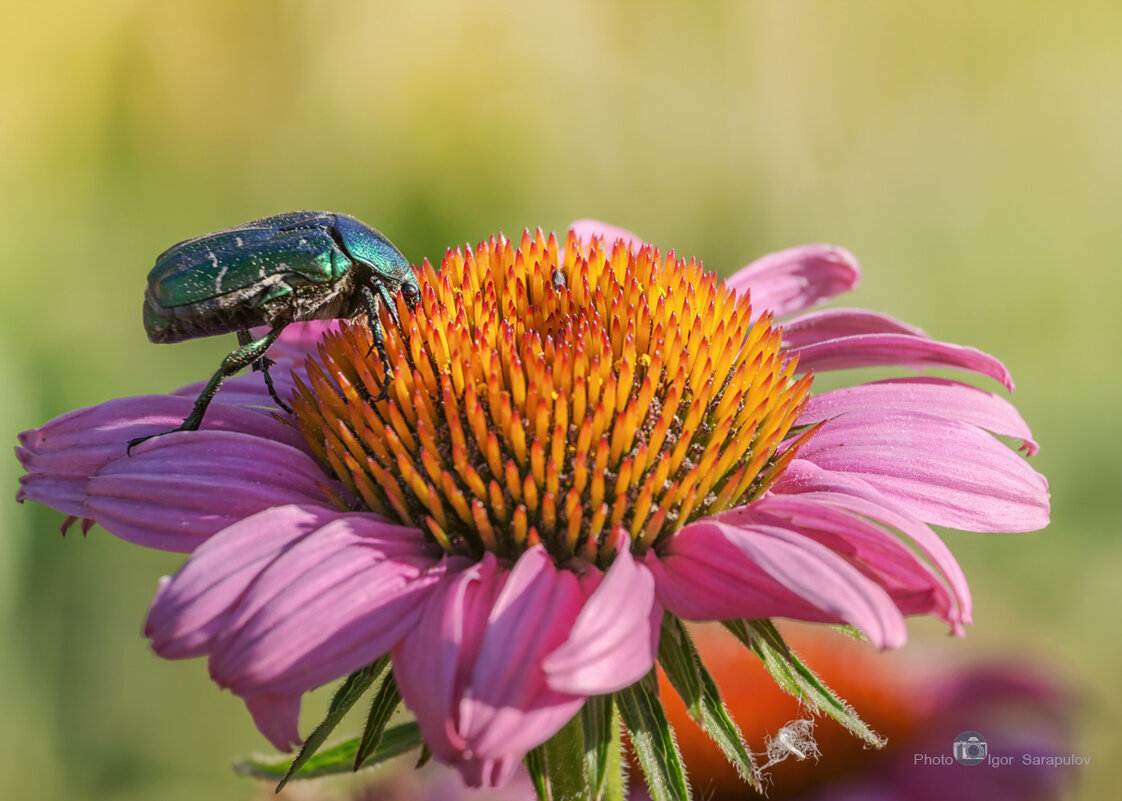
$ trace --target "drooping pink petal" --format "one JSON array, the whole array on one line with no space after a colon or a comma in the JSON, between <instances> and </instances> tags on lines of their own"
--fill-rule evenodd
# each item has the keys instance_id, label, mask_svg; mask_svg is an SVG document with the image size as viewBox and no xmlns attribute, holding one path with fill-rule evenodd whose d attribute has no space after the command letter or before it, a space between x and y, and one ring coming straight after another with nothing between
<instances>
[{"instance_id":1,"label":"drooping pink petal","mask_svg":"<svg viewBox=\"0 0 1122 801\"><path fill-rule=\"evenodd\" d=\"M287 548L338 515L338 511L311 505L286 505L265 510L231 526L224 531L231 536L213 537L203 544L175 575L162 578L145 623L145 635L152 639L153 650L168 659L189 658L206 654L223 630L229 610L236 604L258 575Z\"/></svg>"},{"instance_id":2,"label":"drooping pink petal","mask_svg":"<svg viewBox=\"0 0 1122 801\"><path fill-rule=\"evenodd\" d=\"M800 415L799 425L813 423L854 411L877 408L906 410L925 413L978 426L997 434L1023 440L1022 448L1030 457L1040 450L1028 426L1012 404L1003 397L963 383L937 378L908 378L883 381L832 390L811 397Z\"/></svg>"},{"instance_id":3,"label":"drooping pink petal","mask_svg":"<svg viewBox=\"0 0 1122 801\"><path fill-rule=\"evenodd\" d=\"M886 590L903 615L929 614L948 623L956 633L961 633L963 623L958 603L944 579L914 551L890 532L865 517L833 504L828 493L806 493L798 495L783 495L773 493L742 509L732 510L720 516L721 521L739 525L775 524L774 517L789 522L801 532L846 558L864 574Z\"/></svg>"},{"instance_id":4,"label":"drooping pink petal","mask_svg":"<svg viewBox=\"0 0 1122 801\"><path fill-rule=\"evenodd\" d=\"M476 564L463 560L450 566L444 578L433 590L412 633L395 647L393 653L395 678L407 704L417 717L428 745L441 759L451 762L466 748L465 740L459 730L459 699L471 678L473 664L470 657L475 655L490 609L508 577L507 571L501 569L493 555L488 552Z\"/></svg>"},{"instance_id":5,"label":"drooping pink petal","mask_svg":"<svg viewBox=\"0 0 1122 801\"><path fill-rule=\"evenodd\" d=\"M657 653L662 610L655 598L653 577L645 566L636 564L630 552L630 538L620 537L621 548L614 561L585 602L565 642L544 660L543 666L549 686L558 691L582 695L600 695L620 690L636 682L650 671Z\"/></svg>"},{"instance_id":6,"label":"drooping pink petal","mask_svg":"<svg viewBox=\"0 0 1122 801\"><path fill-rule=\"evenodd\" d=\"M862 479L846 474L825 470L803 459L794 459L770 491L775 495L806 495L826 504L866 517L889 526L908 538L916 550L938 570L950 589L957 611L951 616L965 625L971 623L971 597L965 576L960 566L942 539L927 525L909 513L899 504L884 496ZM952 628L958 634L961 628L952 621Z\"/></svg>"},{"instance_id":7,"label":"drooping pink petal","mask_svg":"<svg viewBox=\"0 0 1122 801\"><path fill-rule=\"evenodd\" d=\"M297 696L285 696L269 694L264 694L246 698L245 703L258 729L277 750L286 752L298 746L302 741L298 729L298 722L301 697Z\"/></svg>"},{"instance_id":8,"label":"drooping pink petal","mask_svg":"<svg viewBox=\"0 0 1122 801\"><path fill-rule=\"evenodd\" d=\"M725 284L740 294L750 290L753 310L758 315L769 310L777 317L796 313L856 287L860 279L861 272L855 257L844 248L823 244L815 244L792 248L765 255L739 270L725 280Z\"/></svg>"},{"instance_id":9,"label":"drooping pink petal","mask_svg":"<svg viewBox=\"0 0 1122 801\"><path fill-rule=\"evenodd\" d=\"M557 569L541 545L524 552L508 573L488 552L482 561L458 573L450 573L433 591L418 622L393 651L395 676L407 705L415 714L427 742L439 759L455 765L470 786L497 786L503 784L527 752L552 736L578 711L585 697L555 691L548 686L541 662L566 640L582 604L579 582L570 571Z\"/></svg>"},{"instance_id":10,"label":"drooping pink petal","mask_svg":"<svg viewBox=\"0 0 1122 801\"><path fill-rule=\"evenodd\" d=\"M820 342L847 336L855 336L865 334L896 333L922 337L928 337L923 330L882 313L856 308L833 308L811 312L784 321L782 325L784 347L797 348Z\"/></svg>"},{"instance_id":11,"label":"drooping pink petal","mask_svg":"<svg viewBox=\"0 0 1122 801\"><path fill-rule=\"evenodd\" d=\"M360 555L368 562L376 562L381 558L409 561L426 556L419 530L397 526L369 513L349 513L314 504L289 504L265 509L233 524L200 546L172 579L164 578L146 620L145 632L153 641L153 649L166 658L189 658L213 651L218 641L247 626L250 621L236 616L255 610L278 589L274 583L279 576L303 587L315 574L314 553L321 542L324 554L350 546L349 554L361 563L354 550L363 551L361 544L370 546ZM430 556L425 564L437 561Z\"/></svg>"},{"instance_id":12,"label":"drooping pink petal","mask_svg":"<svg viewBox=\"0 0 1122 801\"><path fill-rule=\"evenodd\" d=\"M87 480L111 462L127 458L127 444L130 439L171 430L181 424L192 408L193 401L184 397L155 395L116 399L96 406L75 410L47 422L42 428L21 432L16 453L27 473L21 477L17 501L33 500L50 506L76 518L86 517L84 506L87 496ZM303 438L296 429L277 420L269 410L216 402L212 404L203 422L203 430L236 431L304 449Z\"/></svg>"},{"instance_id":13,"label":"drooping pink petal","mask_svg":"<svg viewBox=\"0 0 1122 801\"><path fill-rule=\"evenodd\" d=\"M616 241L623 240L635 252L645 243L639 236L630 231L592 219L582 219L574 222L569 227L575 232L578 240L587 243L594 237L601 237L609 250Z\"/></svg>"},{"instance_id":14,"label":"drooping pink petal","mask_svg":"<svg viewBox=\"0 0 1122 801\"><path fill-rule=\"evenodd\" d=\"M671 612L688 620L719 620L737 618L785 617L815 622L847 622L865 633L873 644L883 648L900 646L907 636L902 616L889 594L845 559L793 527L767 524L731 525L715 518L704 518L687 525L668 540L660 554L650 550L644 560L654 576L659 600Z\"/></svg>"},{"instance_id":15,"label":"drooping pink petal","mask_svg":"<svg viewBox=\"0 0 1122 801\"><path fill-rule=\"evenodd\" d=\"M290 505L268 509L230 526L201 546L173 578L163 580L144 626L156 652L166 658L184 658L209 654L212 679L244 698L264 734L275 744L296 742L294 712L302 693L363 666L389 650L414 623L429 589L440 579L439 560L419 530L395 525L368 513L346 513L324 507Z\"/></svg>"},{"instance_id":16,"label":"drooping pink petal","mask_svg":"<svg viewBox=\"0 0 1122 801\"><path fill-rule=\"evenodd\" d=\"M921 369L928 367L942 367L966 370L994 378L1012 392L1014 386L1011 376L1005 366L996 358L976 349L907 334L879 333L843 337L790 349L799 359L798 367L801 372L813 369L817 371L876 366L903 366Z\"/></svg>"},{"instance_id":17,"label":"drooping pink petal","mask_svg":"<svg viewBox=\"0 0 1122 801\"><path fill-rule=\"evenodd\" d=\"M117 536L140 545L177 552L191 552L214 533L269 507L292 503L325 504L327 496L323 489L331 483L316 462L303 450L269 439L227 431L180 432L146 441L133 449L132 456L111 461L87 480L81 514Z\"/></svg>"},{"instance_id":18,"label":"drooping pink petal","mask_svg":"<svg viewBox=\"0 0 1122 801\"><path fill-rule=\"evenodd\" d=\"M857 476L925 522L971 531L1031 531L1044 527L1048 523L1049 505L1046 480L1013 451L977 426L921 412L876 408L852 411L826 421L802 447L798 456L827 470Z\"/></svg>"},{"instance_id":19,"label":"drooping pink petal","mask_svg":"<svg viewBox=\"0 0 1122 801\"><path fill-rule=\"evenodd\" d=\"M427 593L443 572L434 568L440 559L426 544L420 531L383 521L371 514L334 514L318 519L316 528L274 552L273 560L264 565L240 598L223 617L220 631L212 646L210 670L215 681L241 695L263 693L297 694L349 673L385 653L414 624ZM253 542L259 536L251 519L229 529L218 536ZM201 561L212 562L205 554L197 554Z\"/></svg>"}]
</instances>

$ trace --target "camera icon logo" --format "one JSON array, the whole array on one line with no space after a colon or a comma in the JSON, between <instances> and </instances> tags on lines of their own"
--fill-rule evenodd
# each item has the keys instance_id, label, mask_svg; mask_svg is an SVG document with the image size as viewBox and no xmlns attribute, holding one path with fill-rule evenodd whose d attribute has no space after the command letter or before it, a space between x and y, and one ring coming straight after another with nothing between
<instances>
[{"instance_id":1,"label":"camera icon logo","mask_svg":"<svg viewBox=\"0 0 1122 801\"><path fill-rule=\"evenodd\" d=\"M988 753L988 747L986 741L982 735L974 731L966 731L959 734L955 739L953 745L953 757L961 764L971 766L979 764L986 760Z\"/></svg>"}]
</instances>

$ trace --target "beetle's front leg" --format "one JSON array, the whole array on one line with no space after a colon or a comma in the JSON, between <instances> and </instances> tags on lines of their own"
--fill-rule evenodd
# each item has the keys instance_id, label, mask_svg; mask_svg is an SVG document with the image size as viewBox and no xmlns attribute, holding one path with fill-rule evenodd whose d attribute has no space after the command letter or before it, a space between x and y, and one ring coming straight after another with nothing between
<instances>
[{"instance_id":1,"label":"beetle's front leg","mask_svg":"<svg viewBox=\"0 0 1122 801\"><path fill-rule=\"evenodd\" d=\"M262 372L266 386L272 399L284 411L289 414L293 413L291 408L280 398L275 388L269 369L276 362L263 353L251 366L251 370ZM253 342L253 337L251 332L247 330L238 330L237 335L239 345L243 347L249 345Z\"/></svg>"},{"instance_id":2,"label":"beetle's front leg","mask_svg":"<svg viewBox=\"0 0 1122 801\"><path fill-rule=\"evenodd\" d=\"M375 402L387 399L389 392L388 388L392 375L392 370L385 348L384 336L379 313L380 298L369 287L364 285L361 290L367 310L368 324L372 340L371 350L377 351L384 370L384 381L378 396L371 398Z\"/></svg>"},{"instance_id":3,"label":"beetle's front leg","mask_svg":"<svg viewBox=\"0 0 1122 801\"><path fill-rule=\"evenodd\" d=\"M128 443L127 450L131 455L131 449L141 443L156 436L183 431L193 431L199 428L208 407L223 381L227 378L259 360L280 334L287 323L275 327L263 337L240 346L226 357L197 398L190 414L179 427L168 432L131 439Z\"/></svg>"}]
</instances>

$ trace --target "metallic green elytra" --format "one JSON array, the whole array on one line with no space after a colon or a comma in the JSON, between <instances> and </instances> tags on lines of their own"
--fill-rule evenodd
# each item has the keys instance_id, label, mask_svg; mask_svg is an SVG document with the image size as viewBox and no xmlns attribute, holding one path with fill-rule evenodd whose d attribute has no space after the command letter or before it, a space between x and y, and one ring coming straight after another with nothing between
<instances>
[{"instance_id":1,"label":"metallic green elytra","mask_svg":"<svg viewBox=\"0 0 1122 801\"><path fill-rule=\"evenodd\" d=\"M250 365L262 372L275 403L290 411L277 394L269 377L266 351L290 322L353 317L366 312L375 349L386 363L379 309L383 303L397 319L395 297L401 291L410 307L419 300L419 288L409 262L383 234L350 215L318 211L295 211L263 218L178 243L161 254L149 274L143 309L144 325L150 341L162 344L231 332L238 333L239 347L228 355L197 398L191 413L175 431L198 430L209 404L224 379ZM269 333L255 340L248 329L268 325ZM129 440L129 449L150 437Z\"/></svg>"}]
</instances>

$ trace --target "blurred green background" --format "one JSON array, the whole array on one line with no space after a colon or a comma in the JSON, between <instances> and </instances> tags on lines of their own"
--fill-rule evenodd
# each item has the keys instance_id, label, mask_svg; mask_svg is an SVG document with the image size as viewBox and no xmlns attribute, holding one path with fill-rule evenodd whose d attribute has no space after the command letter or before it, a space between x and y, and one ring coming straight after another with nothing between
<instances>
[{"instance_id":1,"label":"blurred green background","mask_svg":"<svg viewBox=\"0 0 1122 801\"><path fill-rule=\"evenodd\" d=\"M865 284L846 302L889 312L942 338L982 348L1003 358L1018 383L1015 400L1043 447L1033 462L1052 482L1054 523L1045 533L1014 535L946 534L976 593L976 625L961 642L920 621L911 630L956 661L1029 652L1079 691L1083 707L1076 751L1093 759L1081 773L1083 798L1115 798L1113 757L1122 752L1118 611L1122 600L1120 363L1122 275L1122 6L1098 2L1046 3L752 2L696 4L657 2L504 3L217 2L0 3L0 416L9 437L73 408L117 396L164 391L209 375L234 338L148 345L139 320L144 278L157 252L183 238L295 207L346 210L385 231L412 260L440 257L447 246L532 226L563 230L570 220L591 215L625 227L725 274L766 251L815 240L845 245L863 261ZM18 799L244 799L256 788L229 772L230 757L263 747L239 701L212 688L202 661L166 663L152 656L138 631L158 576L175 570L182 558L138 549L95 529L88 538L57 536L60 514L34 504L0 503L0 797ZM0 485L14 496L19 466L0 459Z\"/></svg>"}]
</instances>

